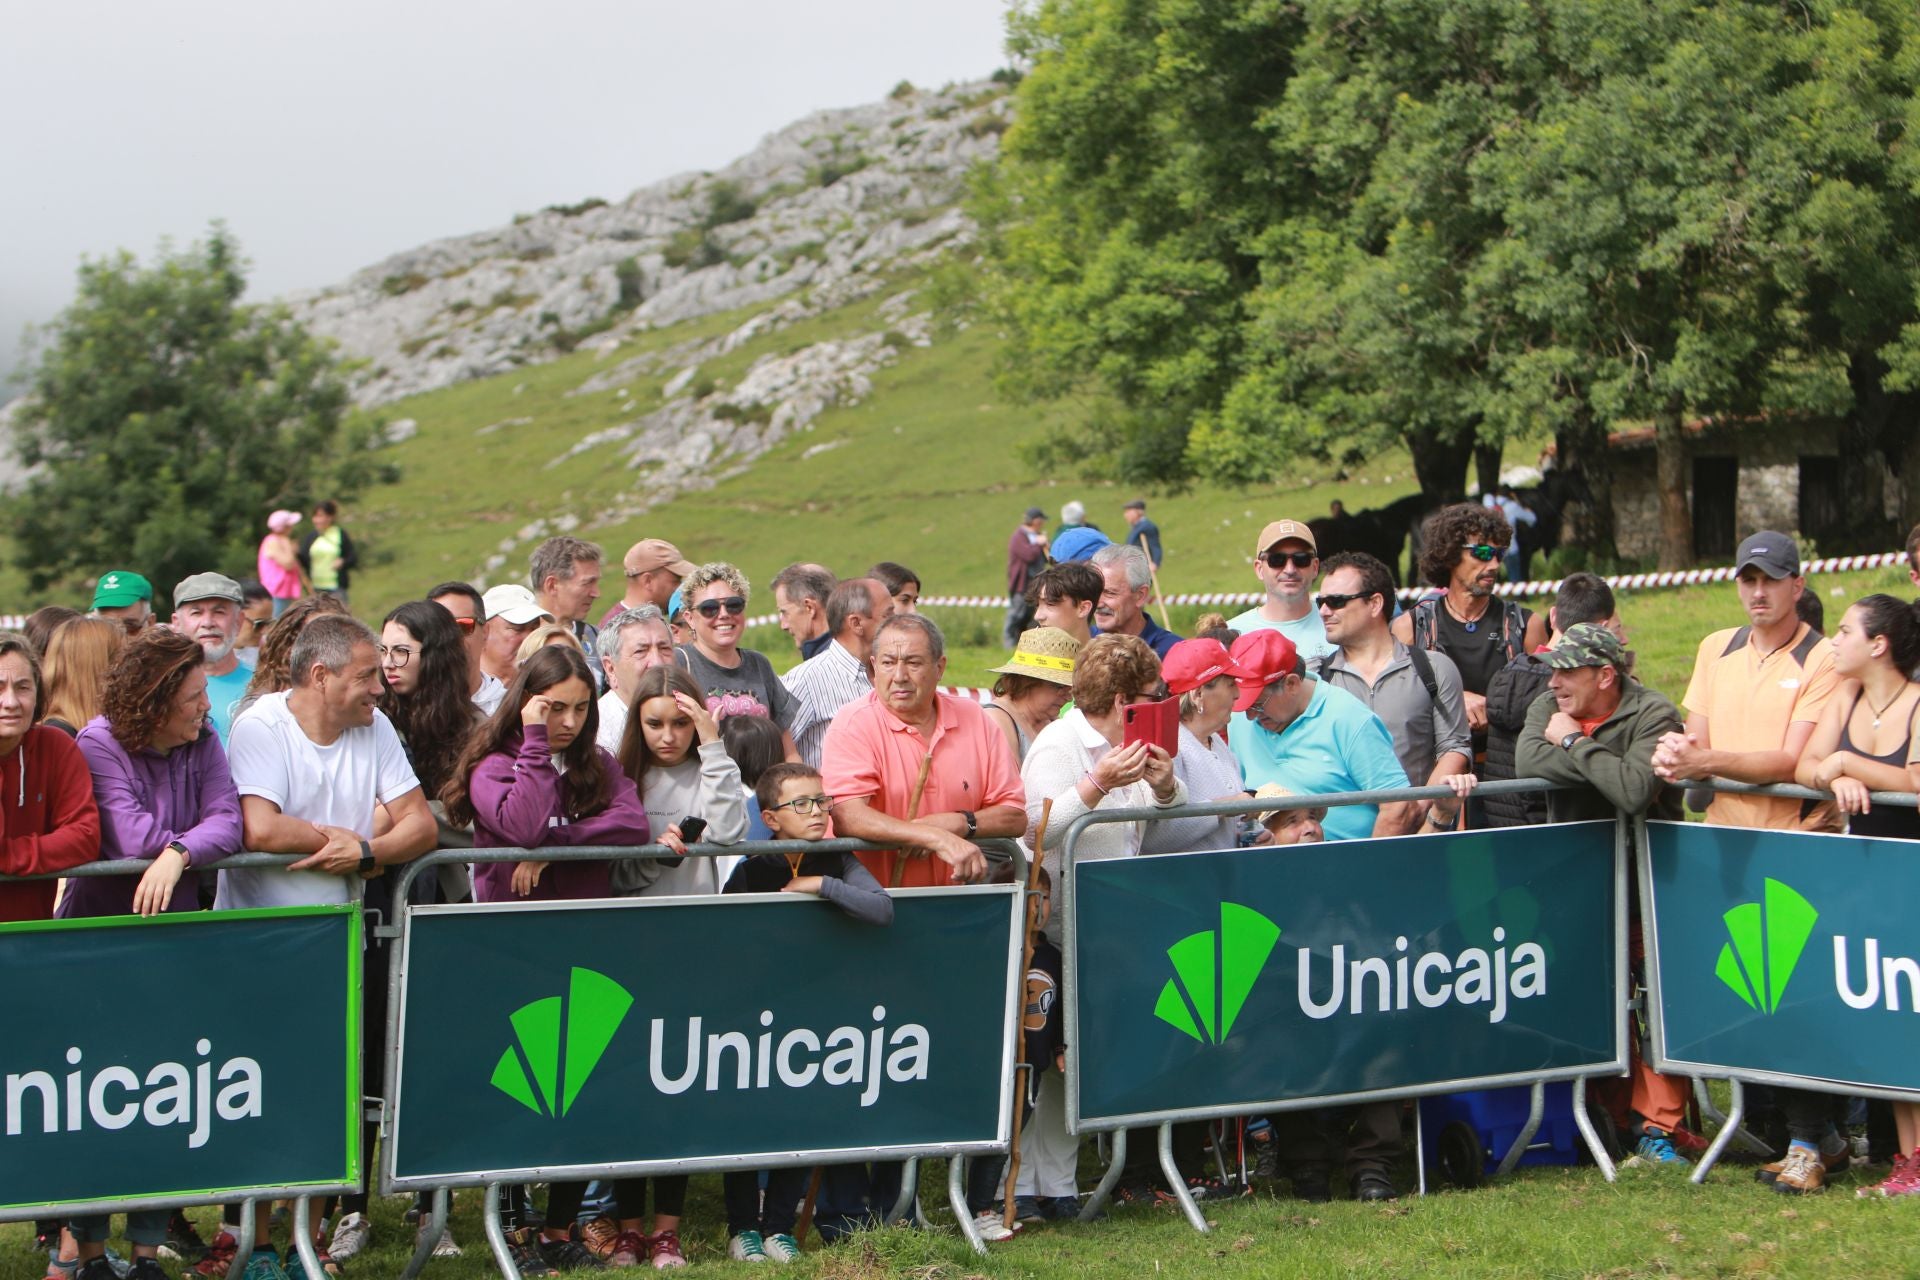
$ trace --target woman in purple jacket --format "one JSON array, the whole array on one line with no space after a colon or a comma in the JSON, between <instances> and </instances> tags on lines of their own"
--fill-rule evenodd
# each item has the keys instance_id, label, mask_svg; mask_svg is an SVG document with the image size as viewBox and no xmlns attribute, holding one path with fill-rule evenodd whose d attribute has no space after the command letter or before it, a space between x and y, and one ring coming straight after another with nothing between
<instances>
[{"instance_id":1,"label":"woman in purple jacket","mask_svg":"<svg viewBox=\"0 0 1920 1280\"><path fill-rule=\"evenodd\" d=\"M199 910L198 878L186 872L242 850L242 826L238 797L220 740L207 724L209 705L204 656L198 643L180 632L155 627L127 641L110 669L104 695L104 713L83 726L75 741L88 765L101 822L101 860L154 858L143 876L71 878L56 916L68 918Z\"/></svg>"},{"instance_id":2,"label":"woman in purple jacket","mask_svg":"<svg viewBox=\"0 0 1920 1280\"><path fill-rule=\"evenodd\" d=\"M174 630L152 628L125 642L108 671L102 714L83 725L75 741L89 768L100 819L101 860L152 858L154 863L140 876L69 878L56 917L73 918L199 910L199 877L188 872L243 848L240 804L220 740L207 722L210 707L204 654L198 642ZM128 1213L126 1235L132 1246L134 1280L166 1280L155 1255L169 1235L170 1212L164 1209ZM92 1259L103 1259L110 1232L107 1215L83 1215L70 1220L83 1275Z\"/></svg>"},{"instance_id":3,"label":"woman in purple jacket","mask_svg":"<svg viewBox=\"0 0 1920 1280\"><path fill-rule=\"evenodd\" d=\"M529 657L492 718L476 729L441 796L450 824L473 823L474 848L647 844L650 838L647 817L636 788L610 753L599 747L597 693L584 657L570 646L548 646ZM610 896L609 863L599 860L479 864L475 869L475 896L479 901L560 900ZM516 1257L523 1275L598 1268L600 1262L569 1236L587 1186L583 1181L552 1183L537 1258Z\"/></svg>"}]
</instances>

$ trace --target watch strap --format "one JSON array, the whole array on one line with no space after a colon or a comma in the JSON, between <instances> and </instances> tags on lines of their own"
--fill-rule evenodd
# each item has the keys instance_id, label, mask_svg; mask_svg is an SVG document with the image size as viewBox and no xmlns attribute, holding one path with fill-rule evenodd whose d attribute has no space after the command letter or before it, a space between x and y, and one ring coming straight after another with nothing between
<instances>
[{"instance_id":1,"label":"watch strap","mask_svg":"<svg viewBox=\"0 0 1920 1280\"><path fill-rule=\"evenodd\" d=\"M369 841L362 838L359 842L362 856L359 865L359 869L362 874L372 873L378 866L377 860L372 853Z\"/></svg>"}]
</instances>

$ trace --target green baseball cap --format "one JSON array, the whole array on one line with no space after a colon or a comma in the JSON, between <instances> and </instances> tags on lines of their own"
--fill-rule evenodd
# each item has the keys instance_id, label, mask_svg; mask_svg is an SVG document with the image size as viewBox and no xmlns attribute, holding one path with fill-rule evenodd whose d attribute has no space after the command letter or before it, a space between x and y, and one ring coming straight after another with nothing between
<instances>
[{"instance_id":1,"label":"green baseball cap","mask_svg":"<svg viewBox=\"0 0 1920 1280\"><path fill-rule=\"evenodd\" d=\"M1594 623L1581 623L1569 628L1559 641L1542 655L1547 667L1558 670L1610 665L1622 671L1626 663L1626 649L1617 636L1605 626Z\"/></svg>"},{"instance_id":2,"label":"green baseball cap","mask_svg":"<svg viewBox=\"0 0 1920 1280\"><path fill-rule=\"evenodd\" d=\"M141 601L152 601L153 589L149 581L140 574L122 570L113 570L101 576L97 581L91 609L127 607Z\"/></svg>"}]
</instances>

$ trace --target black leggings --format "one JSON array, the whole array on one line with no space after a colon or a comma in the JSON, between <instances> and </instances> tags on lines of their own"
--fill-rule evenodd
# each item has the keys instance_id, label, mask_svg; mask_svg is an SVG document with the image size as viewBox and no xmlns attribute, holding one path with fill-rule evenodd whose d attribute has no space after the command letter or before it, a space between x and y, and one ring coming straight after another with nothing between
<instances>
[{"instance_id":1,"label":"black leggings","mask_svg":"<svg viewBox=\"0 0 1920 1280\"><path fill-rule=\"evenodd\" d=\"M746 1231L760 1231L768 1235L793 1233L799 1205L805 1194L811 1171L806 1165L768 1170L764 1211L761 1206L759 1176L756 1172L727 1173L722 1178L730 1236Z\"/></svg>"}]
</instances>

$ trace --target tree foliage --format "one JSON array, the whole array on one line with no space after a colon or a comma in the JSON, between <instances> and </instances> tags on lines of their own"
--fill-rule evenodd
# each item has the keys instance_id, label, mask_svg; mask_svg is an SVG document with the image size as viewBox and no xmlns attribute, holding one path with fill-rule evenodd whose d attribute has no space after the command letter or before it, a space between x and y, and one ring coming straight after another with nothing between
<instances>
[{"instance_id":1,"label":"tree foliage","mask_svg":"<svg viewBox=\"0 0 1920 1280\"><path fill-rule=\"evenodd\" d=\"M1219 0L1044 0L1012 18L1012 47L1029 65L1001 162L974 198L994 272L987 301L1012 340L1004 381L1027 396L1095 393L1119 404L1071 445L1137 479L1203 473L1252 483L1285 475L1299 455L1348 459L1403 442L1428 493L1459 493L1473 448L1550 430L1571 460L1595 458L1611 422L1654 421L1671 443L1688 417L1761 414L1787 432L1804 413L1861 422L1858 456L1895 451L1911 410L1898 398L1919 384L1920 174L1903 144L1916 117L1920 20L1911 4L1656 0L1621 7L1584 0L1369 0L1230 3Z\"/></svg>"},{"instance_id":2,"label":"tree foliage","mask_svg":"<svg viewBox=\"0 0 1920 1280\"><path fill-rule=\"evenodd\" d=\"M321 496L343 497L388 472L369 454L380 427L353 411L342 368L329 348L275 308L241 304L245 268L232 239L217 225L207 240L142 267L126 252L81 266L76 299L48 329L16 422L15 447L30 476L6 514L17 560L37 591L63 579L126 566L148 575L161 602L176 580L210 568L250 578L266 515L278 506L303 510Z\"/></svg>"}]
</instances>

